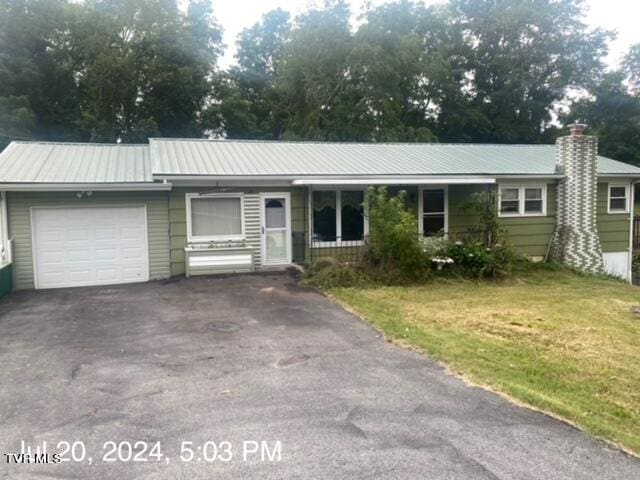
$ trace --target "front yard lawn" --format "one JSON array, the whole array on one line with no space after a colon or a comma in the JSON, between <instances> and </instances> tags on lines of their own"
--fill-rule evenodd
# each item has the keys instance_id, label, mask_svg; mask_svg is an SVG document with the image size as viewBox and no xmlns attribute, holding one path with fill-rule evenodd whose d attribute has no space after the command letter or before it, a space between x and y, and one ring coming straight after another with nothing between
<instances>
[{"instance_id":1,"label":"front yard lawn","mask_svg":"<svg viewBox=\"0 0 640 480\"><path fill-rule=\"evenodd\" d=\"M506 283L477 283L459 280L445 281L412 287L356 288L331 288L330 294L382 330L390 339L421 349L472 381L508 395L519 401L568 420L590 433L616 443L635 453L640 454L640 315L631 312L631 306L640 305L640 288L612 280L581 276L560 272L540 272Z\"/></svg>"}]
</instances>

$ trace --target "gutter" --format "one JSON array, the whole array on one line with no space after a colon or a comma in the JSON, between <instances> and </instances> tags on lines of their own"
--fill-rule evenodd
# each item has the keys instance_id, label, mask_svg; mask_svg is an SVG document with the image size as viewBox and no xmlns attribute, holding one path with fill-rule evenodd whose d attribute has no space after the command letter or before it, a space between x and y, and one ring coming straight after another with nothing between
<instances>
[{"instance_id":1,"label":"gutter","mask_svg":"<svg viewBox=\"0 0 640 480\"><path fill-rule=\"evenodd\" d=\"M394 177L396 178L362 179L345 179L341 178L337 179L333 178L323 179L296 179L291 182L292 185L396 185L447 184L492 184L496 183L496 178L484 178L480 177L476 178L403 178Z\"/></svg>"},{"instance_id":2,"label":"gutter","mask_svg":"<svg viewBox=\"0 0 640 480\"><path fill-rule=\"evenodd\" d=\"M173 186L169 183L155 183L157 182L135 183L129 183L4 183L0 184L0 191L25 191L32 192L71 191L169 191Z\"/></svg>"},{"instance_id":3,"label":"gutter","mask_svg":"<svg viewBox=\"0 0 640 480\"><path fill-rule=\"evenodd\" d=\"M406 175L392 174L370 175L203 175L199 174L187 175L153 174L153 178L157 180L172 181L189 181L193 182L202 181L216 182L225 181L290 181L362 181L383 183L390 181L404 183L410 182L417 183L441 182L448 181L452 183L464 183L464 181L479 180L485 181L490 180L494 181L498 178L529 179L547 179L564 178L563 174L498 174L481 173L461 175L450 174L444 175Z\"/></svg>"}]
</instances>

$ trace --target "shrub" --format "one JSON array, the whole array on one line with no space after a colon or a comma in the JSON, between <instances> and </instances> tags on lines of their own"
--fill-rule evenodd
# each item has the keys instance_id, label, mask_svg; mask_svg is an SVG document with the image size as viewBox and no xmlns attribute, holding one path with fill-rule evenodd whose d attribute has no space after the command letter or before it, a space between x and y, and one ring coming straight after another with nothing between
<instances>
[{"instance_id":1,"label":"shrub","mask_svg":"<svg viewBox=\"0 0 640 480\"><path fill-rule=\"evenodd\" d=\"M423 251L427 258L431 259L435 257L442 256L446 255L448 250L449 244L449 240L444 236L433 236L431 237L423 237L421 240Z\"/></svg>"},{"instance_id":2,"label":"shrub","mask_svg":"<svg viewBox=\"0 0 640 480\"><path fill-rule=\"evenodd\" d=\"M360 262L352 263L342 263L334 259L327 259L315 263L306 267L303 279L304 284L324 289L340 287L366 287L387 285L391 286L396 285L406 285L412 283L401 271L396 268L377 266Z\"/></svg>"},{"instance_id":3,"label":"shrub","mask_svg":"<svg viewBox=\"0 0 640 480\"><path fill-rule=\"evenodd\" d=\"M397 269L406 280L417 280L424 275L428 267L428 260L418 236L417 219L406 209L406 192L402 191L396 196L390 197L385 187L376 188L372 187L368 191L369 225L370 245L368 255L369 261L376 267Z\"/></svg>"},{"instance_id":4,"label":"shrub","mask_svg":"<svg viewBox=\"0 0 640 480\"><path fill-rule=\"evenodd\" d=\"M459 242L450 245L447 253L454 261L454 270L461 276L473 278L502 278L510 276L517 268L522 270L532 262L516 252L510 245L502 245L498 244L490 248L486 247L480 242L465 243Z\"/></svg>"},{"instance_id":5,"label":"shrub","mask_svg":"<svg viewBox=\"0 0 640 480\"><path fill-rule=\"evenodd\" d=\"M463 210L470 213L479 220L477 225L469 230L469 236L477 242L482 242L486 247L491 248L500 243L504 233L500 226L498 215L497 200L497 196L495 190L491 190L484 192L477 192L471 195L470 199L462 206Z\"/></svg>"},{"instance_id":6,"label":"shrub","mask_svg":"<svg viewBox=\"0 0 640 480\"><path fill-rule=\"evenodd\" d=\"M488 250L483 244L476 242L467 244L460 242L458 243L450 244L447 255L453 259L456 271L462 275L477 278L482 278L489 262Z\"/></svg>"},{"instance_id":7,"label":"shrub","mask_svg":"<svg viewBox=\"0 0 640 480\"><path fill-rule=\"evenodd\" d=\"M632 270L635 274L636 273L640 272L640 252L634 252L632 258Z\"/></svg>"},{"instance_id":8,"label":"shrub","mask_svg":"<svg viewBox=\"0 0 640 480\"><path fill-rule=\"evenodd\" d=\"M310 285L323 289L338 287L365 287L373 284L374 282L366 270L362 269L360 265L354 264L341 263L336 261L322 261L308 266L305 270L304 279L304 283Z\"/></svg>"}]
</instances>

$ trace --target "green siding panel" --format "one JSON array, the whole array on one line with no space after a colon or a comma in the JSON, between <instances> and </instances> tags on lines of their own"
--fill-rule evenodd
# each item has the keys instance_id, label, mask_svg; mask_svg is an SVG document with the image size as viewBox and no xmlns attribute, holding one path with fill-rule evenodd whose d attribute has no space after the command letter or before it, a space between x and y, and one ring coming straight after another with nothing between
<instances>
[{"instance_id":1,"label":"green siding panel","mask_svg":"<svg viewBox=\"0 0 640 480\"><path fill-rule=\"evenodd\" d=\"M517 251L527 256L545 256L555 225L556 195L556 183L548 183L547 188L547 216L499 218L499 222L507 241L515 247ZM479 225L477 216L465 209L473 194L488 190L486 185L449 185L449 231L453 239L463 235L466 231ZM539 184L539 182L530 182L513 183L515 185L530 184Z\"/></svg>"},{"instance_id":2,"label":"green siding panel","mask_svg":"<svg viewBox=\"0 0 640 480\"><path fill-rule=\"evenodd\" d=\"M80 200L74 192L9 192L8 197L8 210L9 232L13 242L14 279L15 289L30 289L34 288L30 208L40 206L88 206L146 205L147 213L149 264L149 276L151 280L168 278L170 274L169 265L169 225L168 192L94 192L91 197L84 196Z\"/></svg>"},{"instance_id":3,"label":"green siding panel","mask_svg":"<svg viewBox=\"0 0 640 480\"><path fill-rule=\"evenodd\" d=\"M628 251L630 242L630 232L632 220L632 214L611 214L607 213L608 207L608 183L598 183L597 198L597 225L603 253ZM616 181L615 184L625 183Z\"/></svg>"}]
</instances>

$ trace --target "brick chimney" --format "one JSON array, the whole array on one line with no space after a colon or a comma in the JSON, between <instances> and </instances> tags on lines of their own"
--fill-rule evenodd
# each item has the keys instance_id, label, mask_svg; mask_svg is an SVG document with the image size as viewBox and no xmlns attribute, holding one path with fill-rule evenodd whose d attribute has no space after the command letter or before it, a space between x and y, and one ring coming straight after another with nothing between
<instances>
[{"instance_id":1,"label":"brick chimney","mask_svg":"<svg viewBox=\"0 0 640 480\"><path fill-rule=\"evenodd\" d=\"M552 243L551 255L554 260L590 273L603 273L603 256L596 223L597 193L597 137L585 135L586 125L579 123L569 124L569 135L557 139L556 172L566 175L558 184L556 222Z\"/></svg>"}]
</instances>

